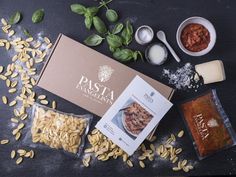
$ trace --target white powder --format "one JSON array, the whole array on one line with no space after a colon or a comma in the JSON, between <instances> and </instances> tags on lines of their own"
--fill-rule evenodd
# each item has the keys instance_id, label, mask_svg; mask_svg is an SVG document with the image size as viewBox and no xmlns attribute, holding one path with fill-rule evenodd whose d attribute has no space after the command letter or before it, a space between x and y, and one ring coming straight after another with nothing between
<instances>
[{"instance_id":1,"label":"white powder","mask_svg":"<svg viewBox=\"0 0 236 177\"><path fill-rule=\"evenodd\" d=\"M148 42L152 39L152 35L151 31L147 28L143 28L139 30L141 31L138 32L138 36L140 40L144 42Z\"/></svg>"},{"instance_id":2,"label":"white powder","mask_svg":"<svg viewBox=\"0 0 236 177\"><path fill-rule=\"evenodd\" d=\"M162 76L168 79L169 83L170 84L175 86L175 88L180 90L181 89L185 90L186 89L195 89L196 92L197 90L201 84L202 83L198 83L202 81L197 77L195 70L194 72L193 66L189 63L186 63L183 67L179 68L178 67L176 71L171 71L168 69L163 69Z\"/></svg>"}]
</instances>

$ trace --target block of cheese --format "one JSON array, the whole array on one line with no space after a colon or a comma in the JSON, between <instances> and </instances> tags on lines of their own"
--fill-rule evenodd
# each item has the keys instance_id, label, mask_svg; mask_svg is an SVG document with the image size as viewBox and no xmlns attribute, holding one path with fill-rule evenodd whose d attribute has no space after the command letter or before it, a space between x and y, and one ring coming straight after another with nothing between
<instances>
[{"instance_id":1,"label":"block of cheese","mask_svg":"<svg viewBox=\"0 0 236 177\"><path fill-rule=\"evenodd\" d=\"M224 81L226 78L223 62L220 60L215 60L213 61L212 61L196 65L195 68L196 72L203 78L204 84L208 84L216 82Z\"/></svg>"}]
</instances>

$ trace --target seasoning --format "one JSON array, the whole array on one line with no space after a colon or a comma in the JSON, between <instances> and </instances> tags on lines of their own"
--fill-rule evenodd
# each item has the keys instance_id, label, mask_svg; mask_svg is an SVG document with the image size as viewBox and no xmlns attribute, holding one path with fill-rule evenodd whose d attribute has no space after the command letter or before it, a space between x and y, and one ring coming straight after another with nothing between
<instances>
[{"instance_id":1,"label":"seasoning","mask_svg":"<svg viewBox=\"0 0 236 177\"><path fill-rule=\"evenodd\" d=\"M176 89L181 90L194 89L196 93L198 90L198 89L202 83L198 76L194 71L194 69L190 62L185 64L185 65L181 67L174 71L167 69L163 69L162 76L163 77L168 79L169 84L173 85Z\"/></svg>"},{"instance_id":2,"label":"seasoning","mask_svg":"<svg viewBox=\"0 0 236 177\"><path fill-rule=\"evenodd\" d=\"M138 43L142 45L149 43L153 39L154 35L154 33L151 27L146 25L142 25L144 26L140 26L136 31L135 35L135 39L137 42Z\"/></svg>"},{"instance_id":3,"label":"seasoning","mask_svg":"<svg viewBox=\"0 0 236 177\"><path fill-rule=\"evenodd\" d=\"M210 34L209 32L203 25L195 23L190 23L192 24L188 24L183 30L181 34L181 41L184 47L188 50L194 52L198 52L203 50L207 48L210 42Z\"/></svg>"},{"instance_id":4,"label":"seasoning","mask_svg":"<svg viewBox=\"0 0 236 177\"><path fill-rule=\"evenodd\" d=\"M229 119L225 113L217 96L215 90L211 90L205 94L185 103L180 106L185 122L189 129L191 134L194 141L195 148L198 153L199 159L206 157L218 151L235 145L236 141L236 137L235 133L230 124Z\"/></svg>"},{"instance_id":5,"label":"seasoning","mask_svg":"<svg viewBox=\"0 0 236 177\"><path fill-rule=\"evenodd\" d=\"M162 44L160 43L156 43L154 44L153 44L146 49L145 55L147 60L152 64L156 65L160 65L164 63L167 59L167 55L168 55L166 47Z\"/></svg>"}]
</instances>

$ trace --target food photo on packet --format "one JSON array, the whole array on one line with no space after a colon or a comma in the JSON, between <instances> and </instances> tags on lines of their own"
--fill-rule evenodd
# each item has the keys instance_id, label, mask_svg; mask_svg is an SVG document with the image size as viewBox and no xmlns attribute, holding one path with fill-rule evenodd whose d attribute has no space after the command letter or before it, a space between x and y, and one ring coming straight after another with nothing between
<instances>
[{"instance_id":1,"label":"food photo on packet","mask_svg":"<svg viewBox=\"0 0 236 177\"><path fill-rule=\"evenodd\" d=\"M61 0L52 8L53 2L33 3L28 1L18 2L11 8L12 2L1 0L5 8L1 13L0 52L0 79L1 97L0 110L2 117L0 128L0 157L3 162L0 166L0 176L14 176L18 175L31 176L90 176L94 175L103 176L106 171L108 176L179 176L236 175L236 162L235 149L236 139L234 113L234 72L232 68L235 62L229 59L234 57L233 52L223 57L221 44L234 45L234 38L222 40L224 35L219 24L220 18L209 16L205 11L194 8L184 14L177 9L184 8L182 2L164 1L151 2L111 0L83 1ZM160 12L166 13L161 6L181 15L173 22L163 21L162 17L154 19L150 12L160 16ZM222 3L232 11L236 8L236 2L216 2L215 7L226 10L218 4ZM54 15L59 15L54 24L50 24ZM29 3L32 8L27 10L24 6ZM215 167L221 161L222 167ZM161 11L153 11L154 6ZM191 2L185 2L188 7ZM64 25L57 25L63 21ZM207 3L212 4L213 0Z\"/></svg>"}]
</instances>

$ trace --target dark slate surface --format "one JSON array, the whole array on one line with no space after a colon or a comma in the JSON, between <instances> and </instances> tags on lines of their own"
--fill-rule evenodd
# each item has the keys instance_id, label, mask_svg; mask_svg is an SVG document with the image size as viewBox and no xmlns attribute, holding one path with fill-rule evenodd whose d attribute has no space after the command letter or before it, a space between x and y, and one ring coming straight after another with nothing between
<instances>
[{"instance_id":1,"label":"dark slate surface","mask_svg":"<svg viewBox=\"0 0 236 177\"><path fill-rule=\"evenodd\" d=\"M234 117L236 113L235 104L236 94L235 73L236 62L235 58L236 54L236 26L235 22L236 8L236 1L230 0L202 0L194 1L184 0L180 1L168 0L148 0L144 1L140 0L115 0L111 3L110 7L118 10L122 21L129 17L133 23L135 28L143 24L148 24L156 31L161 29L165 31L168 39L182 60L179 64L175 62L171 56L166 64L160 67L151 65L140 61L127 64L128 66L137 70L155 79L163 82L167 84L167 80L160 78L163 67L175 69L189 62L196 64L215 59L222 59L225 65L227 80L224 82L200 87L198 94L210 88L216 88L220 99L226 111L229 116L233 126L236 130L236 120ZM26 147L23 142L15 143L11 135L10 119L12 116L12 110L0 103L0 139L4 137L9 137L13 141L8 145L4 146L0 146L0 177L4 176L13 177L17 176L32 177L67 177L78 176L85 177L94 176L101 177L108 176L127 177L175 175L185 175L185 173L176 173L171 170L172 165L168 162L157 159L154 163L147 163L147 168L143 169L137 168L130 169L123 165L122 160L117 160L106 162L94 162L91 167L87 169L80 167L81 161L56 150L44 149L35 149L36 155L34 160L25 160L22 165L16 166L14 161L10 159L10 151L19 147ZM87 5L96 5L97 2L90 0L77 1L75 0L55 0L51 1L43 0L38 1L32 0L11 1L5 0L0 0L0 17L7 17L17 10L21 11L24 17L19 26L29 29L32 34L36 34L42 31L54 41L59 33L63 33L81 42L92 32L85 29L83 22L83 18L70 12L69 5L73 3L80 2ZM175 36L178 25L185 19L195 15L204 17L212 21L217 31L217 42L215 48L208 54L202 57L191 57L181 52L176 43ZM192 160L195 164L195 170L191 171L188 175L200 176L205 175L236 175L236 148L232 148L217 154L201 161L198 161L192 142L187 132L185 137L177 144L185 149L181 157ZM182 101L196 94L195 91L189 91L177 91L172 101L175 105L164 118L161 122L157 130L158 142L165 138L171 133L175 133L182 129L187 130L177 110L177 104ZM58 109L63 111L81 114L88 112L37 87L37 92L47 94L50 99L54 99L58 101ZM44 8L46 13L44 21L37 25L31 23L31 13L38 8ZM10 62L9 57L4 49L0 48L0 65L6 65ZM111 55L107 48L106 43L101 46L96 48L96 50L111 57ZM1 96L7 94L5 83L0 81ZM130 47L139 49L143 51L145 47L138 46L135 42ZM95 117L94 125L98 117ZM0 37L4 37L1 32Z\"/></svg>"}]
</instances>

